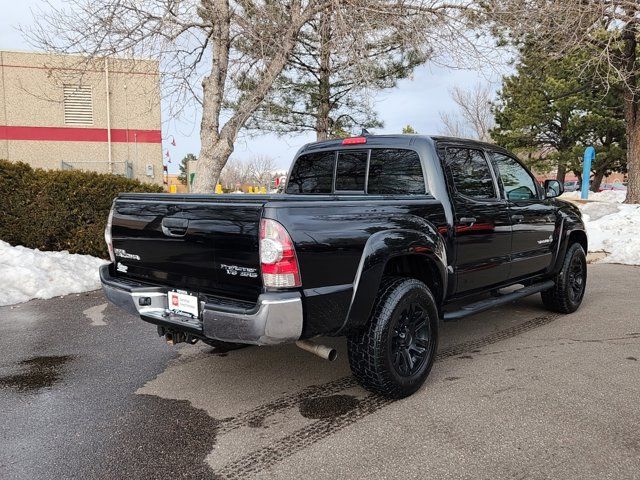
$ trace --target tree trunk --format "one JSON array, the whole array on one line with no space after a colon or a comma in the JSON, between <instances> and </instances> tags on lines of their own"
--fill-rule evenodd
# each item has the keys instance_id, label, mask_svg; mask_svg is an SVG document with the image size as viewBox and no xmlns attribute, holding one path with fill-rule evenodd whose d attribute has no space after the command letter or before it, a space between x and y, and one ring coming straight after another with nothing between
<instances>
[{"instance_id":1,"label":"tree trunk","mask_svg":"<svg viewBox=\"0 0 640 480\"><path fill-rule=\"evenodd\" d=\"M601 171L595 170L593 178L591 182L590 189L593 192L598 192L603 179L604 178L605 170L599 170Z\"/></svg>"},{"instance_id":2,"label":"tree trunk","mask_svg":"<svg viewBox=\"0 0 640 480\"><path fill-rule=\"evenodd\" d=\"M203 143L200 151L200 155L196 163L196 171L192 191L195 193L205 193L214 194L216 186L220 177L221 172L233 151L233 140L222 136L214 140L213 135L209 135L212 137L210 141Z\"/></svg>"},{"instance_id":3,"label":"tree trunk","mask_svg":"<svg viewBox=\"0 0 640 480\"><path fill-rule=\"evenodd\" d=\"M201 148L193 188L194 193L214 193L222 171L234 149L234 143L240 130L260 105L285 66L294 47L301 28L317 12L310 7L303 12L293 12L290 21L290 25L282 34L278 49L255 80L255 88L240 100L229 120L220 129L220 116L223 104L229 57L229 31L230 13L228 0L216 0L213 4L217 12L215 18L222 19L213 26L221 32L213 36L211 73L203 79L202 110L202 118L200 130Z\"/></svg>"},{"instance_id":4,"label":"tree trunk","mask_svg":"<svg viewBox=\"0 0 640 480\"><path fill-rule=\"evenodd\" d=\"M623 31L624 50L623 48L624 66L627 77L627 83L624 94L624 108L627 142L627 155L628 187L626 203L640 203L640 120L638 116L638 106L637 75L636 71L637 65L637 30L634 22L628 22Z\"/></svg>"},{"instance_id":5,"label":"tree trunk","mask_svg":"<svg viewBox=\"0 0 640 480\"><path fill-rule=\"evenodd\" d=\"M206 3L215 22L211 45L211 72L202 80L202 117L200 127L200 134L201 146L200 155L196 165L194 182L192 188L193 193L214 193L222 170L233 150L234 137L229 135L224 128L220 132L220 117L226 84L230 50L230 28L231 16L229 0L217 0Z\"/></svg>"},{"instance_id":6,"label":"tree trunk","mask_svg":"<svg viewBox=\"0 0 640 480\"><path fill-rule=\"evenodd\" d=\"M330 134L330 113L331 109L330 100L330 75L331 67L330 63L331 59L330 30L330 13L326 10L321 13L319 29L320 39L320 64L318 74L319 78L318 87L318 111L316 121L316 128L317 140L319 141L328 139Z\"/></svg>"},{"instance_id":7,"label":"tree trunk","mask_svg":"<svg viewBox=\"0 0 640 480\"><path fill-rule=\"evenodd\" d=\"M627 119L627 159L628 181L626 203L632 203L636 204L640 203L640 122L636 121L631 125ZM637 111L637 104L634 109ZM637 114L633 116L638 117Z\"/></svg>"},{"instance_id":8,"label":"tree trunk","mask_svg":"<svg viewBox=\"0 0 640 480\"><path fill-rule=\"evenodd\" d=\"M558 164L556 178L559 182L564 183L566 175L566 165L565 161L561 159Z\"/></svg>"}]
</instances>

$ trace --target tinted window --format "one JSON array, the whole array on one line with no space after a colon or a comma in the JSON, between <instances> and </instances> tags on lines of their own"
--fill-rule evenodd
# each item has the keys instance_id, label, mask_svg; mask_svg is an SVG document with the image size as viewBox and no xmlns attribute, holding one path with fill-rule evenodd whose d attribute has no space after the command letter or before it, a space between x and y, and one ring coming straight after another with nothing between
<instances>
[{"instance_id":1,"label":"tinted window","mask_svg":"<svg viewBox=\"0 0 640 480\"><path fill-rule=\"evenodd\" d=\"M367 191L371 194L425 194L425 187L422 169L418 154L412 150L390 149L373 149L371 153Z\"/></svg>"},{"instance_id":2,"label":"tinted window","mask_svg":"<svg viewBox=\"0 0 640 480\"><path fill-rule=\"evenodd\" d=\"M364 192L368 151L339 151L338 155L336 171L335 191L360 191Z\"/></svg>"},{"instance_id":3,"label":"tinted window","mask_svg":"<svg viewBox=\"0 0 640 480\"><path fill-rule=\"evenodd\" d=\"M491 198L496 198L495 188L489 166L482 152L478 150L463 148L446 148L446 162L451 172L454 182L456 190L465 196L482 199Z\"/></svg>"},{"instance_id":4,"label":"tinted window","mask_svg":"<svg viewBox=\"0 0 640 480\"><path fill-rule=\"evenodd\" d=\"M514 159L503 154L493 152L491 155L493 162L499 174L506 196L510 200L523 200L534 199L538 197L537 191L534 180L525 168Z\"/></svg>"},{"instance_id":5,"label":"tinted window","mask_svg":"<svg viewBox=\"0 0 640 480\"><path fill-rule=\"evenodd\" d=\"M335 152L320 152L302 155L298 158L293 169L287 186L286 193L331 193L334 166Z\"/></svg>"}]
</instances>

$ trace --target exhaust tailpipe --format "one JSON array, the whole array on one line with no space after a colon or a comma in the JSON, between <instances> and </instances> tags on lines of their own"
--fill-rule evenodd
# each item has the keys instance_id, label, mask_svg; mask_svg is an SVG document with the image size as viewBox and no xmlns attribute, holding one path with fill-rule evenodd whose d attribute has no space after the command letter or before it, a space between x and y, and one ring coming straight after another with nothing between
<instances>
[{"instance_id":1,"label":"exhaust tailpipe","mask_svg":"<svg viewBox=\"0 0 640 480\"><path fill-rule=\"evenodd\" d=\"M333 348L306 340L299 340L295 342L298 347L304 350L320 357L326 360L330 361L334 361L337 357L337 350Z\"/></svg>"}]
</instances>

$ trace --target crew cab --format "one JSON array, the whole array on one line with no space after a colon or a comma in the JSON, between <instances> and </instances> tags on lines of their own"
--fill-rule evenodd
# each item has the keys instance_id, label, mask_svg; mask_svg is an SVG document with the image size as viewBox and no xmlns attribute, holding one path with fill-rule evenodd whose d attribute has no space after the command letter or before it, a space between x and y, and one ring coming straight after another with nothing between
<instances>
[{"instance_id":1,"label":"crew cab","mask_svg":"<svg viewBox=\"0 0 640 480\"><path fill-rule=\"evenodd\" d=\"M448 137L409 135L369 135L307 144L297 152L282 195L120 194L114 201L105 234L112 262L100 269L101 281L108 300L158 327L158 333L174 343L203 341L212 345L241 344L268 345L294 342L329 359L336 353L310 340L319 336L347 336L349 362L356 379L369 390L394 398L410 395L422 386L432 367L437 346L439 322L454 320L538 292L546 308L569 314L578 308L585 293L587 238L578 208L557 198L564 190L557 180L547 180L542 187L515 155L495 145Z\"/></svg>"}]
</instances>

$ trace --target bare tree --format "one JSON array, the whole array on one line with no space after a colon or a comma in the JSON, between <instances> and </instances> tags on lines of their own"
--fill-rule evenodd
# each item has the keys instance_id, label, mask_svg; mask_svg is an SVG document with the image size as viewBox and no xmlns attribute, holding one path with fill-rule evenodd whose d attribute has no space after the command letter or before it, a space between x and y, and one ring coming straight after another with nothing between
<instances>
[{"instance_id":1,"label":"bare tree","mask_svg":"<svg viewBox=\"0 0 640 480\"><path fill-rule=\"evenodd\" d=\"M640 37L640 3L635 0L488 0L485 5L488 18L504 38L518 45L526 44L539 50L541 58L547 57L553 59L580 50L589 52L584 64L584 71L593 72L594 76L605 88L619 88L623 91L627 142L628 190L626 202L640 204L640 62L638 56Z\"/></svg>"},{"instance_id":2,"label":"bare tree","mask_svg":"<svg viewBox=\"0 0 640 480\"><path fill-rule=\"evenodd\" d=\"M223 169L220 176L220 183L225 188L234 190L243 185L249 184L262 187L269 187L271 180L276 172L275 160L270 157L262 155L258 155L247 161L236 159L229 160Z\"/></svg>"},{"instance_id":3,"label":"bare tree","mask_svg":"<svg viewBox=\"0 0 640 480\"><path fill-rule=\"evenodd\" d=\"M465 138L470 135L464 125L463 125L459 116L455 114L449 112L445 112L441 111L439 114L441 124L440 133L447 136Z\"/></svg>"},{"instance_id":4,"label":"bare tree","mask_svg":"<svg viewBox=\"0 0 640 480\"><path fill-rule=\"evenodd\" d=\"M444 133L448 135L467 137L489 142L491 139L489 131L494 125L494 117L491 109L493 93L489 85L479 83L470 89L463 89L455 86L450 92L451 97L457 107L457 112L453 114L445 112L440 112L440 119L443 125Z\"/></svg>"},{"instance_id":5,"label":"bare tree","mask_svg":"<svg viewBox=\"0 0 640 480\"><path fill-rule=\"evenodd\" d=\"M304 28L324 11L331 11L334 40L354 58L367 54L367 43L379 41L378 32L396 31L399 45L417 46L418 50L444 52L449 61L458 50L458 60L471 58L488 51L488 43L479 41L476 35L465 35L465 26L476 22L478 6L473 3L441 0L67 0L61 4L47 0L45 9L35 13L35 26L26 32L33 44L48 51L80 54L90 60L110 56L160 59L163 76L163 89L176 113L194 102L202 112L200 131L201 146L194 185L195 192L211 192L233 150L239 132L256 112L293 56ZM339 42L349 32L349 43ZM409 29L407 19L415 19Z\"/></svg>"},{"instance_id":6,"label":"bare tree","mask_svg":"<svg viewBox=\"0 0 640 480\"><path fill-rule=\"evenodd\" d=\"M219 183L225 188L231 190L235 190L247 182L247 169L244 163L235 159L230 159L222 170L219 179Z\"/></svg>"},{"instance_id":7,"label":"bare tree","mask_svg":"<svg viewBox=\"0 0 640 480\"><path fill-rule=\"evenodd\" d=\"M269 187L271 179L273 178L275 170L275 162L273 158L263 155L259 155L252 158L248 163L248 169L250 181L256 185L262 187Z\"/></svg>"}]
</instances>

